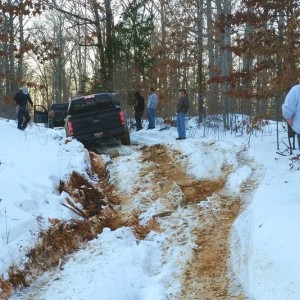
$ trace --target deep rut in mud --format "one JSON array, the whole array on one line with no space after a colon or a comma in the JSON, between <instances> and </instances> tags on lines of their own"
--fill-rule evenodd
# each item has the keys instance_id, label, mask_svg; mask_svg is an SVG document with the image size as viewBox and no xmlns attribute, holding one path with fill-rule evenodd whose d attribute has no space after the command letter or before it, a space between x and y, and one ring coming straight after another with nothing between
<instances>
[{"instance_id":1,"label":"deep rut in mud","mask_svg":"<svg viewBox=\"0 0 300 300\"><path fill-rule=\"evenodd\" d=\"M244 299L243 293L239 292L232 296L229 291L231 283L228 274L229 236L231 227L241 209L241 197L250 190L255 188L255 182L245 182L243 186L249 186L244 191L242 187L239 195L229 195L225 185L229 175L234 171L232 166L228 165L224 161L223 172L217 180L197 180L191 176L187 175L186 166L180 161L184 161L181 153L175 150L171 150L162 145L158 145L150 147L146 146L141 147L142 155L141 161L145 163L149 167L144 168L139 175L142 187L146 185L142 181L151 181L152 201L164 199L165 211L152 217L157 221L153 230L157 230L159 222L159 218L172 215L176 211L178 207L193 207L200 225L192 230L198 246L194 251L193 259L189 262L181 279L182 289L180 299L202 300L223 299ZM178 202L170 200L170 191L174 190L174 185L183 195ZM237 159L243 167L245 162L240 153L237 153ZM123 203L129 202L135 195L129 195L123 198ZM170 225L176 228L176 220L169 219ZM148 204L149 199L145 199L145 203ZM135 193L142 193L141 189ZM252 164L248 160L247 164ZM171 193L172 198L175 193Z\"/></svg>"},{"instance_id":2,"label":"deep rut in mud","mask_svg":"<svg viewBox=\"0 0 300 300\"><path fill-rule=\"evenodd\" d=\"M98 154L90 151L90 158L93 174L90 174L91 180L84 178L78 174L74 173L68 182L62 182L59 188L60 192L65 191L72 197L70 209L81 216L83 220L64 223L59 220L52 220L53 225L48 232L41 233L39 244L29 252L30 260L24 271L15 270L11 275L11 280L5 283L7 287L7 296L13 287L26 286L25 278L28 274L33 277L47 269L58 264L61 258L77 250L80 244L96 237L106 226L113 230L122 226L132 226L138 239L143 239L152 230L159 232L165 230L165 225L175 230L174 239L170 238L171 243L187 243L184 231L177 227L177 221L181 216L182 210L191 209L193 218L197 219L198 225L191 229L197 247L193 250L193 258L183 266L185 272L181 275L182 293L174 299L194 300L231 299L244 299L242 294L231 296L229 291L230 285L230 279L228 275L229 235L231 227L241 208L241 199L243 192L238 196L228 195L225 184L228 176L234 170L224 162L223 174L213 181L207 180L197 180L187 174L183 155L176 150L167 149L164 145L144 146L135 150L141 152L140 160L144 165L137 175L141 183L129 194L121 193L109 172L120 154L116 148L107 153L112 159L106 167ZM140 219L143 211L131 206L132 199L140 199L140 207L147 207L160 199L164 208L141 225ZM47 254L47 248L53 251ZM96 173L98 179L94 181ZM145 190L149 191L145 197Z\"/></svg>"},{"instance_id":3,"label":"deep rut in mud","mask_svg":"<svg viewBox=\"0 0 300 300\"><path fill-rule=\"evenodd\" d=\"M229 279L227 274L228 250L229 245L228 240L231 226L239 212L241 207L240 199L228 196L224 186L230 171L221 175L218 180L211 181L207 180L196 180L187 174L185 170L185 166L177 162L181 154L175 151L168 151L163 145L158 145L150 148L146 147L142 148L144 160L152 163L152 166L145 170L146 173L153 172L153 190L157 197L169 191L174 182L179 186L185 197L185 203L180 203L183 205L193 205L198 214L198 218L200 221L200 227L194 229L194 235L196 235L196 243L199 247L194 250L194 257L189 263L182 279L182 292L180 298L185 300L190 299L212 300L213 299L243 299L242 295L231 297L229 293ZM197 205L202 200L204 204L209 197L210 199L209 203L201 206ZM231 170L230 166L224 166L223 170ZM163 184L160 183L163 178Z\"/></svg>"}]
</instances>

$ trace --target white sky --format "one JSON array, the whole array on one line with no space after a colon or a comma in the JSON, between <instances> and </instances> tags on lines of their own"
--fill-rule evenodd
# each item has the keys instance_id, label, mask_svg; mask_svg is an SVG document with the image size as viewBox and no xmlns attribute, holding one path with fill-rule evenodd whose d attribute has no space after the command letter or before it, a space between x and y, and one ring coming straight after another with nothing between
<instances>
[{"instance_id":1,"label":"white sky","mask_svg":"<svg viewBox=\"0 0 300 300\"><path fill-rule=\"evenodd\" d=\"M298 165L291 171L289 157L276 154L276 135L275 124L270 124L263 132L258 132L251 137L250 149L246 147L249 137L236 137L227 133L208 131L204 138L202 128L196 131L195 137L182 141L176 141L177 134L175 127L161 132L157 129L130 133L134 146L120 146L119 164L110 169L111 177L120 190L129 192L140 184L137 174L143 166L138 149L143 145L164 144L171 149L180 151L189 173L199 179L216 177L220 174L224 161L236 168L236 172L229 177L226 186L234 194L238 194L242 183L249 178L259 179L260 184L233 225L230 243L232 256L230 261L231 271L235 278L242 286L248 299L263 300L298 300L300 293L300 219L299 174ZM163 233L150 232L144 240L138 242L130 227L124 227L113 231L106 229L95 239L86 244L66 261L63 270L55 269L46 273L28 289L15 295L10 299L100 299L124 300L129 299L176 299L180 292L180 279L184 267L191 257L195 243L191 230L201 221L195 220L193 211L188 208L181 208L174 214L183 230L175 233L162 221ZM56 218L67 220L77 216L60 204L65 201L65 194L61 195L55 190L60 180L67 179L69 174L74 170L85 176L90 167L88 153L80 143L76 141L65 143L64 132L31 125L24 132L17 130L15 121L0 120L0 200L0 278L7 279L9 267L13 265L21 266L26 263L25 251L35 244L37 230L49 227L48 218ZM145 207L140 222L145 222L161 208L158 201L156 205ZM176 236L185 242L173 244L167 243ZM242 156L247 165L239 165L237 153ZM139 199L133 199L131 205L139 207ZM280 141L284 140L286 134L281 132ZM108 156L102 155L102 160L109 160ZM43 223L37 221L37 217L42 217ZM286 147L280 142L282 150Z\"/></svg>"}]
</instances>

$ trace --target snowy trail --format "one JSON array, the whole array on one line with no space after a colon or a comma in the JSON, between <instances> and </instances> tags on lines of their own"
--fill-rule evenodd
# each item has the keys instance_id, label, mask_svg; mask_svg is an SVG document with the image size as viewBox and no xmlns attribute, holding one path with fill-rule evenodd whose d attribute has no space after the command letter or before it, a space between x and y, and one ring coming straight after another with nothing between
<instances>
[{"instance_id":1,"label":"snowy trail","mask_svg":"<svg viewBox=\"0 0 300 300\"><path fill-rule=\"evenodd\" d=\"M195 299L201 294L201 300L209 299L243 299L243 291L236 288L235 277L229 275L229 243L231 227L251 190L256 187L255 172L255 165L247 156L246 151L242 148L224 150L215 165L214 175L211 169L207 169L204 178L197 178L191 174L197 166L191 164L186 155L168 145L157 144L155 145L137 145L129 147L113 147L99 155L90 154L91 165L98 169L98 176L106 172L106 177L101 179L105 184L96 184L101 188L114 211L110 220L106 222L107 228L94 239L82 245L79 250L70 255L62 257L63 263L59 268L50 269L32 283L31 287L14 295L10 300L72 299L76 293L76 300L91 299L101 299L98 293L104 288L111 299L119 299L115 287L122 290L123 299ZM78 189L80 195L87 191L86 184L77 178L72 180L68 190L70 194ZM133 168L137 171L132 178L123 176L119 169L120 164L124 168ZM218 146L214 143L203 144L203 156L207 155ZM107 283L110 277L114 277L114 286ZM73 274L76 269L80 269L80 274ZM134 273L143 274L137 279ZM130 277L124 281L123 274ZM75 279L77 284L73 285Z\"/></svg>"}]
</instances>

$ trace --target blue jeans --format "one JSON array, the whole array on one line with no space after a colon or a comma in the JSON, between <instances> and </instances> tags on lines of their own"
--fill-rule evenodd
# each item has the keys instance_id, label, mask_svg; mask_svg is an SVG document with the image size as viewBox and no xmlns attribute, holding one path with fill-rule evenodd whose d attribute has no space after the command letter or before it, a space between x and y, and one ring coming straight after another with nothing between
<instances>
[{"instance_id":1,"label":"blue jeans","mask_svg":"<svg viewBox=\"0 0 300 300\"><path fill-rule=\"evenodd\" d=\"M300 134L297 134L298 146L298 150L300 153Z\"/></svg>"},{"instance_id":2,"label":"blue jeans","mask_svg":"<svg viewBox=\"0 0 300 300\"><path fill-rule=\"evenodd\" d=\"M178 134L179 139L180 138L186 138L186 134L185 119L185 114L181 112L177 113L177 118L176 122Z\"/></svg>"},{"instance_id":3,"label":"blue jeans","mask_svg":"<svg viewBox=\"0 0 300 300\"><path fill-rule=\"evenodd\" d=\"M151 129L155 128L155 115L156 109L152 108L147 108L148 121L149 123L148 128Z\"/></svg>"}]
</instances>

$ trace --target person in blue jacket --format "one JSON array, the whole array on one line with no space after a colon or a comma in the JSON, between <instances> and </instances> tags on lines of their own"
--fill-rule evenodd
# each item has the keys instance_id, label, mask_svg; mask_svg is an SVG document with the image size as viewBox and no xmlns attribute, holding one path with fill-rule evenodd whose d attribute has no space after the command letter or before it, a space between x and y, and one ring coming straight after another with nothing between
<instances>
[{"instance_id":1,"label":"person in blue jacket","mask_svg":"<svg viewBox=\"0 0 300 300\"><path fill-rule=\"evenodd\" d=\"M155 92L153 87L151 87L150 90L147 103L147 110L148 122L149 122L147 130L148 129L154 129L155 127L155 122L156 110L158 102L158 97L156 93Z\"/></svg>"},{"instance_id":2,"label":"person in blue jacket","mask_svg":"<svg viewBox=\"0 0 300 300\"><path fill-rule=\"evenodd\" d=\"M293 86L288 93L282 106L282 114L284 118L287 122L297 134L298 144L298 148L300 152L300 84L296 84L298 85Z\"/></svg>"}]
</instances>

